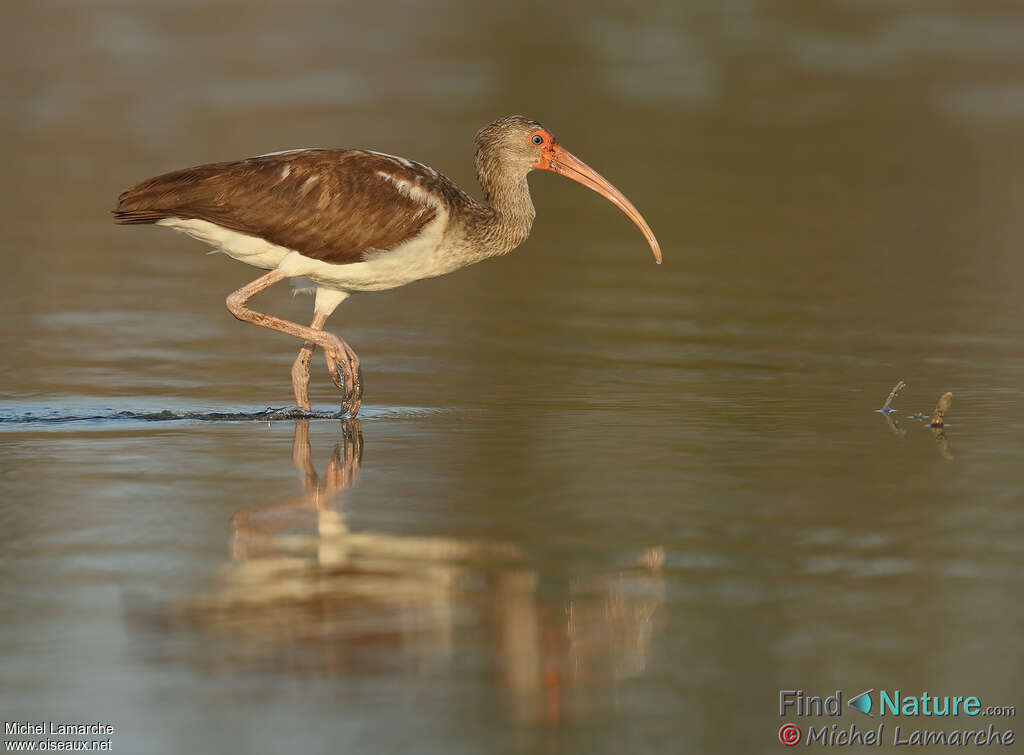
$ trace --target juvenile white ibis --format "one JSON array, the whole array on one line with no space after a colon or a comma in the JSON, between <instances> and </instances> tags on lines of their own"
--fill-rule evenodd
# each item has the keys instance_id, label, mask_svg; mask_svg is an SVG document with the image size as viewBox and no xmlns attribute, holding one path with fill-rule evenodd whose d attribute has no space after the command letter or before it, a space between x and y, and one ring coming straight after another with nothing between
<instances>
[{"instance_id":1,"label":"juvenile white ibis","mask_svg":"<svg viewBox=\"0 0 1024 755\"><path fill-rule=\"evenodd\" d=\"M548 128L521 116L509 116L489 124L476 134L476 169L487 203L479 203L437 170L410 160L366 150L330 149L298 149L176 171L143 181L120 194L115 221L128 224L153 223L181 231L240 261L270 271L227 297L227 308L237 319L296 336L305 342L291 370L296 404L308 411L309 366L315 346L323 347L330 376L343 392L342 412L357 414L363 390L358 356L344 341L323 329L328 316L353 292L391 289L424 278L443 275L475 262L508 253L528 237L535 215L526 177L532 169L550 170L587 186L617 205L643 232L659 264L662 254L652 230L630 201L608 181L562 147ZM247 300L284 278L299 279L298 287L315 285L314 318L308 327L248 309Z\"/></svg>"}]
</instances>

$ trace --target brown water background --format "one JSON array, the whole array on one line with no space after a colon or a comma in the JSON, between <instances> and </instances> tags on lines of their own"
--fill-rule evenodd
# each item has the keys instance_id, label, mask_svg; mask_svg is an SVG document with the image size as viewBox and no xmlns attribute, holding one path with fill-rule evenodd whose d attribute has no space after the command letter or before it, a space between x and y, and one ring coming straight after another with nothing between
<instances>
[{"instance_id":1,"label":"brown water background","mask_svg":"<svg viewBox=\"0 0 1024 755\"><path fill-rule=\"evenodd\" d=\"M1024 9L1017 3L912 1L597 3L42 2L6 8L0 59L0 128L3 138L0 406L0 706L5 720L109 721L114 752L761 752L779 748L779 688L852 695L868 688L979 696L984 703L1021 705L1024 565L1024 188ZM149 413L249 413L290 403L291 339L234 322L222 299L256 272L163 229L113 227L108 214L121 188L176 167L300 146L365 146L427 162L475 192L471 135L486 121L517 111L538 119L633 199L660 237L666 264L656 268L639 232L613 207L583 188L545 173L530 179L539 215L531 239L512 256L389 293L353 297L328 323L362 355L367 387L362 422L144 420ZM312 304L282 287L255 300L265 310L304 322ZM907 416L931 410L945 390L955 395L942 435ZM315 407L328 411L338 398L318 357L311 390ZM897 379L906 380L892 427L876 412ZM928 723L945 730L989 723L961 718ZM848 709L839 724L876 725Z\"/></svg>"}]
</instances>

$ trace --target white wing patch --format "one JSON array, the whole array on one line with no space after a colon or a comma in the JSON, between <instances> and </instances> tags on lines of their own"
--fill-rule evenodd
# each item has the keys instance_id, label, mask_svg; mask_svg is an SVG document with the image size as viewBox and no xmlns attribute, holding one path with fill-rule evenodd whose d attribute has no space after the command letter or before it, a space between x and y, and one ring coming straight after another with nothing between
<instances>
[{"instance_id":1,"label":"white wing patch","mask_svg":"<svg viewBox=\"0 0 1024 755\"><path fill-rule=\"evenodd\" d=\"M408 169L415 170L427 175L434 177L439 175L438 171L427 165L402 157L388 154L371 150L365 150L366 154L371 154L388 159Z\"/></svg>"},{"instance_id":2,"label":"white wing patch","mask_svg":"<svg viewBox=\"0 0 1024 755\"><path fill-rule=\"evenodd\" d=\"M323 148L292 148L294 149L289 149L256 155L254 159L257 158L275 156L298 152L318 150Z\"/></svg>"},{"instance_id":3,"label":"white wing patch","mask_svg":"<svg viewBox=\"0 0 1024 755\"><path fill-rule=\"evenodd\" d=\"M407 196L422 200L424 192L417 186L405 180L399 178L385 171L376 171L376 175L391 183L398 188L400 192ZM419 190L419 196L414 191Z\"/></svg>"},{"instance_id":4,"label":"white wing patch","mask_svg":"<svg viewBox=\"0 0 1024 755\"><path fill-rule=\"evenodd\" d=\"M371 150L364 150L369 154L375 155L379 157L383 157L393 161L407 168L413 168L414 164L412 160L402 157L388 154Z\"/></svg>"},{"instance_id":5,"label":"white wing patch","mask_svg":"<svg viewBox=\"0 0 1024 755\"><path fill-rule=\"evenodd\" d=\"M376 171L376 175L385 180L391 183L403 194L425 205L442 210L444 210L443 205L439 203L436 197L430 191L417 181L410 181L404 178L399 177L385 171Z\"/></svg>"}]
</instances>

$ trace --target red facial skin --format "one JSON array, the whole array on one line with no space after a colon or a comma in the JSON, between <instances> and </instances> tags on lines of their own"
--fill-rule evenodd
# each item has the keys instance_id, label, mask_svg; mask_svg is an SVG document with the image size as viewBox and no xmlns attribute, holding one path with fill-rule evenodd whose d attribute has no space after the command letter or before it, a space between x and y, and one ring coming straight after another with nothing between
<instances>
[{"instance_id":1,"label":"red facial skin","mask_svg":"<svg viewBox=\"0 0 1024 755\"><path fill-rule=\"evenodd\" d=\"M652 230L639 212L625 196L605 178L562 147L550 133L543 129L536 129L527 138L528 143L538 151L537 161L531 166L536 169L547 170L569 178L597 192L616 205L640 228L651 248L657 263L661 264L662 258L660 247Z\"/></svg>"}]
</instances>

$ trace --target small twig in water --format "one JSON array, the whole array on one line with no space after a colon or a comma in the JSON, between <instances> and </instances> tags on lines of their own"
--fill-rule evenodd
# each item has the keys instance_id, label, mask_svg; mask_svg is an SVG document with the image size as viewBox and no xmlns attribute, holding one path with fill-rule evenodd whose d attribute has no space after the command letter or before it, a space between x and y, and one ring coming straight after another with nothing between
<instances>
[{"instance_id":1,"label":"small twig in water","mask_svg":"<svg viewBox=\"0 0 1024 755\"><path fill-rule=\"evenodd\" d=\"M890 393L883 406L878 411L887 415L894 411L895 411L891 406L892 401L896 398L902 389L906 387L906 383L902 380L899 380Z\"/></svg>"},{"instance_id":2,"label":"small twig in water","mask_svg":"<svg viewBox=\"0 0 1024 755\"><path fill-rule=\"evenodd\" d=\"M932 428L941 428L944 424L944 416L950 407L953 394L951 392L947 392L940 397L929 423Z\"/></svg>"}]
</instances>

